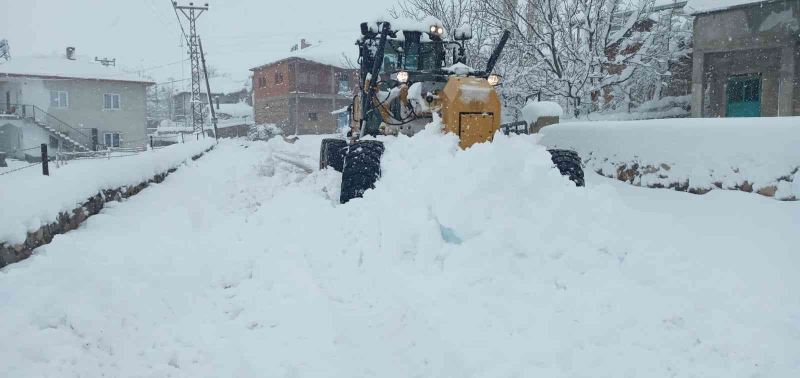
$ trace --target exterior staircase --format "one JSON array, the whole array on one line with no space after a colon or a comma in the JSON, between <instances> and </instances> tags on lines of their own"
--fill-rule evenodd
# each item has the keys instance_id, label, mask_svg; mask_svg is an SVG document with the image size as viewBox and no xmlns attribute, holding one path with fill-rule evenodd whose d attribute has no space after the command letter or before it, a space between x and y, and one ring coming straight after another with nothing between
<instances>
[{"instance_id":1,"label":"exterior staircase","mask_svg":"<svg viewBox=\"0 0 800 378\"><path fill-rule=\"evenodd\" d=\"M0 113L4 113L7 115L13 115L21 119L28 121L37 126L47 131L49 135L57 139L62 149L68 151L92 151L93 142L92 137L34 105L0 104Z\"/></svg>"}]
</instances>

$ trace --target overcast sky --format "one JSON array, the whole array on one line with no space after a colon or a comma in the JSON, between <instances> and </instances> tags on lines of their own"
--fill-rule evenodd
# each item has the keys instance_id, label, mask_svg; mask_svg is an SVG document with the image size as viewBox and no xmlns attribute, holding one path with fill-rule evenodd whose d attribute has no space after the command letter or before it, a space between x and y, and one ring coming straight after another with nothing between
<instances>
[{"instance_id":1,"label":"overcast sky","mask_svg":"<svg viewBox=\"0 0 800 378\"><path fill-rule=\"evenodd\" d=\"M181 34L170 0L0 0L0 39L9 39L12 57L39 54L63 53L66 46L75 46L79 55L116 58L119 65L127 68L142 69L157 80L188 77L188 62L177 63L187 58L186 47L180 47ZM356 48L350 45L359 35L359 23L384 13L396 0L283 0L209 0L210 10L199 17L198 28L209 64L237 79L246 79L249 73L248 69L281 57L302 38L339 43L355 52ZM189 0L180 0L178 4L188 4ZM188 24L182 19L188 34Z\"/></svg>"}]
</instances>

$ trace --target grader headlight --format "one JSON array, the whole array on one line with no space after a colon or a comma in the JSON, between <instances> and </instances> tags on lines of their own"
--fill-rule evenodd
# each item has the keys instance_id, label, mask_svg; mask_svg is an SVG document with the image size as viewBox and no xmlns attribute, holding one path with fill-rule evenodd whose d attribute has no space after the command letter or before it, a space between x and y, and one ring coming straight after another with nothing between
<instances>
[{"instance_id":1,"label":"grader headlight","mask_svg":"<svg viewBox=\"0 0 800 378\"><path fill-rule=\"evenodd\" d=\"M492 74L487 77L487 79L488 83L493 86L495 86L501 83L501 78L499 75L495 74Z\"/></svg>"},{"instance_id":2,"label":"grader headlight","mask_svg":"<svg viewBox=\"0 0 800 378\"><path fill-rule=\"evenodd\" d=\"M443 27L434 25L431 25L429 29L430 33L433 34L440 36L444 35L444 31Z\"/></svg>"},{"instance_id":3,"label":"grader headlight","mask_svg":"<svg viewBox=\"0 0 800 378\"><path fill-rule=\"evenodd\" d=\"M398 71L396 75L397 81L401 83L407 83L409 78L409 73L406 71Z\"/></svg>"}]
</instances>

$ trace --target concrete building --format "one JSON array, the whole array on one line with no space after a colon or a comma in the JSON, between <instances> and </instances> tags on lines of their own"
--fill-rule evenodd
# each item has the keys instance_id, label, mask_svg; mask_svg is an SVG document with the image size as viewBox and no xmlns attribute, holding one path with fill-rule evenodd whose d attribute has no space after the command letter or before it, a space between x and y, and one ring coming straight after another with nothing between
<instances>
[{"instance_id":1,"label":"concrete building","mask_svg":"<svg viewBox=\"0 0 800 378\"><path fill-rule=\"evenodd\" d=\"M692 76L692 117L703 117L791 116L800 114L800 0L738 0L733 2L703 1L690 1L686 8L694 15L694 46Z\"/></svg>"},{"instance_id":2,"label":"concrete building","mask_svg":"<svg viewBox=\"0 0 800 378\"><path fill-rule=\"evenodd\" d=\"M260 124L267 123L276 124L287 134L314 134L333 133L336 129L338 116L331 113L350 104L357 84L357 70L348 68L342 58L342 50L350 48L356 51L356 46L346 45L338 46L310 45L304 41L285 58L252 69L253 103L255 122Z\"/></svg>"},{"instance_id":3,"label":"concrete building","mask_svg":"<svg viewBox=\"0 0 800 378\"><path fill-rule=\"evenodd\" d=\"M16 57L0 65L0 150L16 157L26 154L21 151L33 148L42 143L49 143L51 152L60 148L70 150L86 150L105 147L144 147L146 143L146 87L152 83L118 69L75 57L73 48L66 57Z\"/></svg>"}]
</instances>

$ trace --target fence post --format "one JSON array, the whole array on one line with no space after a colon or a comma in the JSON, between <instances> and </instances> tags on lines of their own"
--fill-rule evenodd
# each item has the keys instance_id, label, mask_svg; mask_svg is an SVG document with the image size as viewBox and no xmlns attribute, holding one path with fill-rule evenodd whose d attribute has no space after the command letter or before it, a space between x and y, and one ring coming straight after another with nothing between
<instances>
[{"instance_id":1,"label":"fence post","mask_svg":"<svg viewBox=\"0 0 800 378\"><path fill-rule=\"evenodd\" d=\"M48 157L47 144L43 143L42 142L41 146L42 172L44 176L49 176L49 169L48 162L49 164Z\"/></svg>"},{"instance_id":2,"label":"fence post","mask_svg":"<svg viewBox=\"0 0 800 378\"><path fill-rule=\"evenodd\" d=\"M181 142L183 145L184 141L184 137L185 133L182 132L180 133L181 137Z\"/></svg>"},{"instance_id":3,"label":"fence post","mask_svg":"<svg viewBox=\"0 0 800 378\"><path fill-rule=\"evenodd\" d=\"M154 149L153 139L154 139L152 135L150 137L150 144L151 150L155 150Z\"/></svg>"}]
</instances>

